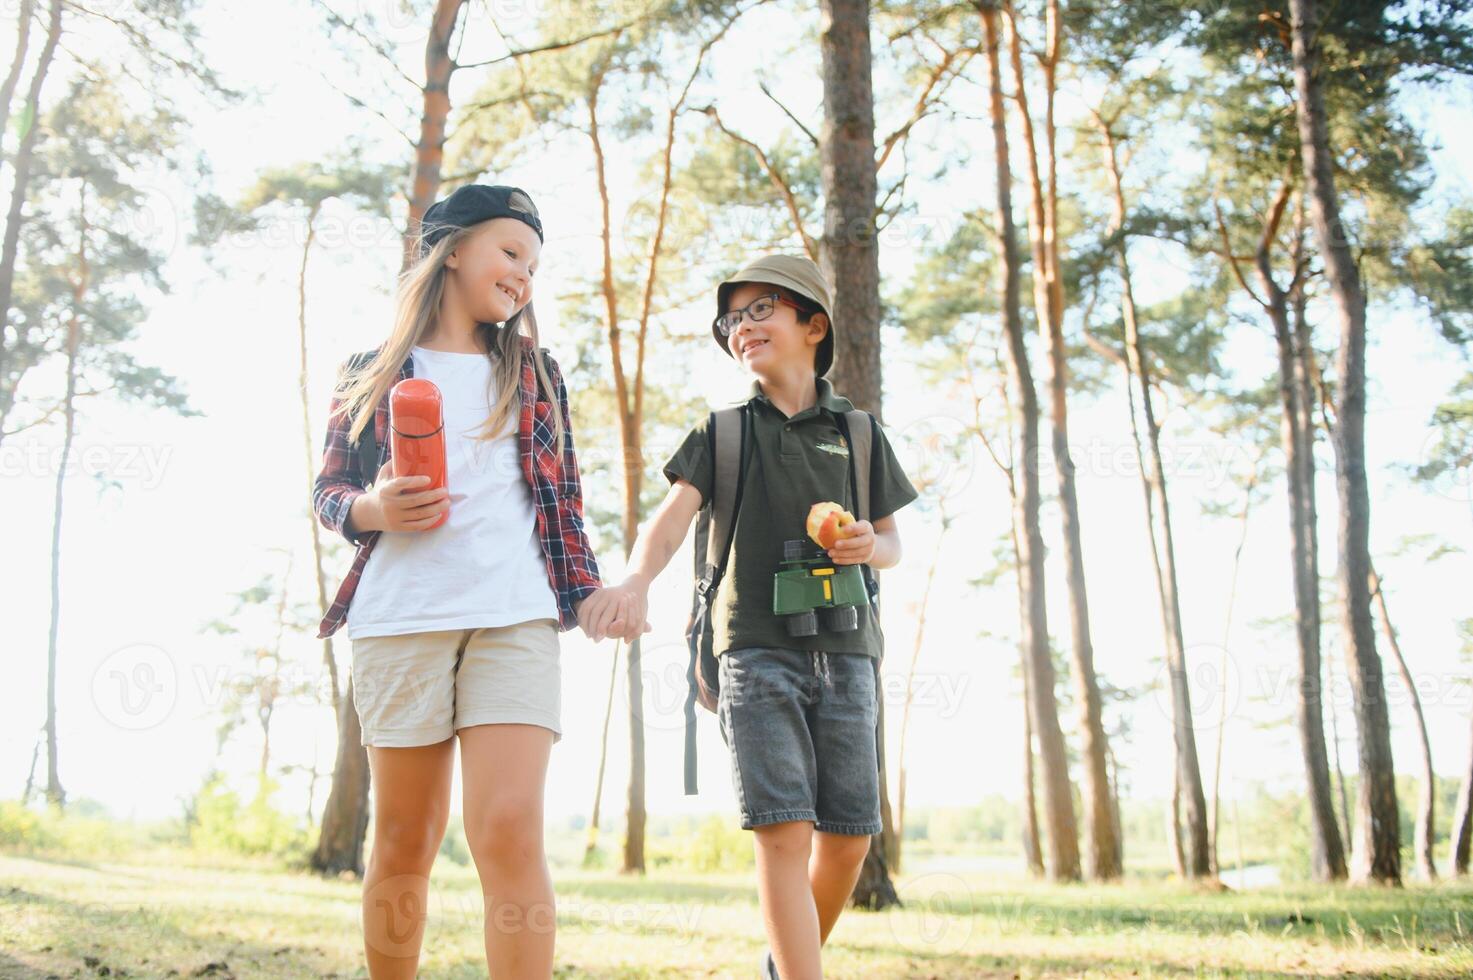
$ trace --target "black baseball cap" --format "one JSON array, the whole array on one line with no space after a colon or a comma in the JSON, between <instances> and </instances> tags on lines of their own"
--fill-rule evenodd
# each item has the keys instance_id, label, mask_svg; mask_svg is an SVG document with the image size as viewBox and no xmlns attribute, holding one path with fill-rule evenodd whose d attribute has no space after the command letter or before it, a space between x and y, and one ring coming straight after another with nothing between
<instances>
[{"instance_id":1,"label":"black baseball cap","mask_svg":"<svg viewBox=\"0 0 1473 980\"><path fill-rule=\"evenodd\" d=\"M433 246L452 231L498 217L516 218L530 226L543 242L543 229L535 206L526 192L516 187L502 185L468 184L457 189L445 198L432 204L426 211L421 221L420 256L426 255Z\"/></svg>"}]
</instances>

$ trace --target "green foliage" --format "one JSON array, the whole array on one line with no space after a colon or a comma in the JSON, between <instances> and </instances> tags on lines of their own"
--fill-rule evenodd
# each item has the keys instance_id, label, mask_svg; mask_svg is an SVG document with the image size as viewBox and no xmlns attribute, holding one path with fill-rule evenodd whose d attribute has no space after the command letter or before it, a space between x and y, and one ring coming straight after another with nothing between
<instances>
[{"instance_id":1,"label":"green foliage","mask_svg":"<svg viewBox=\"0 0 1473 980\"><path fill-rule=\"evenodd\" d=\"M751 832L743 830L729 817L713 814L696 821L687 820L677 823L669 834L656 837L647 844L646 857L650 866L684 870L701 873L749 870L754 867Z\"/></svg>"},{"instance_id":2,"label":"green foliage","mask_svg":"<svg viewBox=\"0 0 1473 980\"><path fill-rule=\"evenodd\" d=\"M9 849L46 850L54 846L54 840L43 825L41 818L34 810L23 806L17 801L0 801L0 846Z\"/></svg>"},{"instance_id":3,"label":"green foliage","mask_svg":"<svg viewBox=\"0 0 1473 980\"><path fill-rule=\"evenodd\" d=\"M459 815L452 817L439 847L438 854L457 866L466 867L472 863L472 858L465 839L463 820Z\"/></svg>"},{"instance_id":4,"label":"green foliage","mask_svg":"<svg viewBox=\"0 0 1473 980\"><path fill-rule=\"evenodd\" d=\"M227 786L224 775L214 771L206 779L195 797L189 829L190 844L199 849L251 856L267 856L292 859L300 858L308 847L310 834L300 819L285 814L275 808L271 799L277 788L277 783L269 778L258 783L256 794L249 802L242 802L238 794Z\"/></svg>"},{"instance_id":5,"label":"green foliage","mask_svg":"<svg viewBox=\"0 0 1473 980\"><path fill-rule=\"evenodd\" d=\"M18 800L0 800L0 850L21 854L59 856L77 860L125 858L159 845L184 843L177 822L132 823L115 820L102 805L81 796L69 802L65 810L47 804L25 806Z\"/></svg>"},{"instance_id":6,"label":"green foliage","mask_svg":"<svg viewBox=\"0 0 1473 980\"><path fill-rule=\"evenodd\" d=\"M1454 386L1449 398L1437 406L1433 413L1432 424L1437 434L1425 457L1413 470L1413 477L1421 482L1436 485L1461 481L1465 490L1473 489L1473 373L1467 373Z\"/></svg>"}]
</instances>

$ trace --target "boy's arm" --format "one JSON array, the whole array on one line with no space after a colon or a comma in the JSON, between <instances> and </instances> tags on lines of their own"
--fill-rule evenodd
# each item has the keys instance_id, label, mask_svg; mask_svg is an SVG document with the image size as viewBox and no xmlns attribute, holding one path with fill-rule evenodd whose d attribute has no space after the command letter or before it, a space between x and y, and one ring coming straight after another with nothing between
<instances>
[{"instance_id":1,"label":"boy's arm","mask_svg":"<svg viewBox=\"0 0 1473 980\"><path fill-rule=\"evenodd\" d=\"M671 487L645 532L638 537L633 550L625 582L646 590L663 569L684 540L692 521L703 503L700 492L692 483L678 479Z\"/></svg>"},{"instance_id":2,"label":"boy's arm","mask_svg":"<svg viewBox=\"0 0 1473 980\"><path fill-rule=\"evenodd\" d=\"M843 528L845 535L828 552L836 564L857 564L864 563L877 570L892 568L899 563L901 556L900 539L894 513L873 522L857 521Z\"/></svg>"},{"instance_id":3,"label":"boy's arm","mask_svg":"<svg viewBox=\"0 0 1473 980\"><path fill-rule=\"evenodd\" d=\"M906 476L883 429L872 421L873 442L870 479L870 513L882 515L870 521L857 521L845 527L846 534L830 551L831 558L838 564L868 563L873 569L891 568L899 563L901 556L899 535L894 516L897 511L917 498L917 492Z\"/></svg>"},{"instance_id":4,"label":"boy's arm","mask_svg":"<svg viewBox=\"0 0 1473 980\"><path fill-rule=\"evenodd\" d=\"M701 492L686 480L676 480L642 533L638 535L631 555L625 580L618 586L604 589L587 599L588 633L596 641L606 636L616 636L630 642L649 629L646 621L648 588L682 543L702 502Z\"/></svg>"}]
</instances>

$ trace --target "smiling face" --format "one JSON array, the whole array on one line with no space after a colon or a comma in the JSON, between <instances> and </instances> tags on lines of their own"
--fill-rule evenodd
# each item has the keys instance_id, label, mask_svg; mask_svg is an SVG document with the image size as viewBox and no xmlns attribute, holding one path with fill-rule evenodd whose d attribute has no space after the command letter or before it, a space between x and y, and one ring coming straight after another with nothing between
<instances>
[{"instance_id":1,"label":"smiling face","mask_svg":"<svg viewBox=\"0 0 1473 980\"><path fill-rule=\"evenodd\" d=\"M761 378L800 365L813 370L818 345L826 334L828 327L827 317L821 312L813 314L806 323L800 322L799 311L786 303L778 302L770 316L754 323L747 314L728 337L729 350L742 365ZM772 285L759 283L743 283L732 289L727 301L726 311L741 309L760 297L782 292Z\"/></svg>"},{"instance_id":2,"label":"smiling face","mask_svg":"<svg viewBox=\"0 0 1473 980\"><path fill-rule=\"evenodd\" d=\"M532 297L533 278L542 246L535 231L522 220L500 217L479 224L444 260L449 273L445 288L456 290L461 306L478 322L503 323L523 308Z\"/></svg>"}]
</instances>

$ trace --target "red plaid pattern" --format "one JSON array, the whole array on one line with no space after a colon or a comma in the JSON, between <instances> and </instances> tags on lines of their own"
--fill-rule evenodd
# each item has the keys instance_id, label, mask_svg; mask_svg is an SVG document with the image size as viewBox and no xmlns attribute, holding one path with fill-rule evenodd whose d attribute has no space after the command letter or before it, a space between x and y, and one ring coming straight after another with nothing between
<instances>
[{"instance_id":1,"label":"red plaid pattern","mask_svg":"<svg viewBox=\"0 0 1473 980\"><path fill-rule=\"evenodd\" d=\"M577 624L575 605L602 586L598 566L584 528L581 486L572 433L567 393L558 365L544 350L543 356L564 422L566 444L559 460L550 419L554 406L537 387L531 338L522 337L521 407L518 439L523 470L532 492L538 532L550 582L558 601L561 630L569 630ZM344 527L353 500L365 491L365 481L359 478L355 449L349 441L350 419L336 414L342 400L335 391L326 434L322 466L313 486L313 509L323 526L340 534L357 547L354 560L321 624L317 638L330 637L344 622L353 595L380 531L370 531L350 537ZM373 425L379 450L379 468L390 456L387 393L375 410ZM398 380L413 376L412 357L402 364Z\"/></svg>"}]
</instances>

